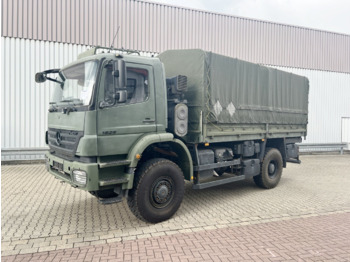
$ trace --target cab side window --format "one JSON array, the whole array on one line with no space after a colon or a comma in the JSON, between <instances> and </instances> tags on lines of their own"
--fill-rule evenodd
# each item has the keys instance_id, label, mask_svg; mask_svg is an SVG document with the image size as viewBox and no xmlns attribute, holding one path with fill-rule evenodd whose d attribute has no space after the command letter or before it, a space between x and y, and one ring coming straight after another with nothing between
<instances>
[{"instance_id":1,"label":"cab side window","mask_svg":"<svg viewBox=\"0 0 350 262\"><path fill-rule=\"evenodd\" d=\"M127 77L126 85L125 89L120 89L122 90L115 89L113 80L112 71L112 67L107 65L105 68L105 76L104 74L105 82L105 101L109 102L114 100L117 95L118 91L126 90L126 101L122 103L116 103L116 105L132 104L139 103L143 102L147 100L149 95L148 80L148 72L146 69L133 67L127 67L127 74L126 79Z\"/></svg>"},{"instance_id":2,"label":"cab side window","mask_svg":"<svg viewBox=\"0 0 350 262\"><path fill-rule=\"evenodd\" d=\"M114 87L114 81L112 73L113 69L112 64L107 64L104 69L103 74L104 74L103 76L105 80L104 83L104 92L105 96L104 100L109 103L111 104L114 102L116 91Z\"/></svg>"},{"instance_id":3,"label":"cab side window","mask_svg":"<svg viewBox=\"0 0 350 262\"><path fill-rule=\"evenodd\" d=\"M139 103L147 100L149 95L148 82L148 72L146 69L136 68L127 67L127 78L126 85L127 95L127 99L126 103L129 104Z\"/></svg>"}]
</instances>

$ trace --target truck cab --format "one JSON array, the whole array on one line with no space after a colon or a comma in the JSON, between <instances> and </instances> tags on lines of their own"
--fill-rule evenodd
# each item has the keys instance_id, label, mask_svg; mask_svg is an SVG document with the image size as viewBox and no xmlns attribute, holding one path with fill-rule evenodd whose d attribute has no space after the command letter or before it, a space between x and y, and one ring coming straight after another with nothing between
<instances>
[{"instance_id":1,"label":"truck cab","mask_svg":"<svg viewBox=\"0 0 350 262\"><path fill-rule=\"evenodd\" d=\"M48 128L46 141L50 149L47 155L47 168L57 177L77 187L93 192L98 192L105 186L115 181L115 171L108 171L114 169L123 169L123 163L129 163L128 156L130 148L141 138L149 134L166 133L167 120L166 94L164 72L163 66L157 58L144 57L132 55L104 53L83 57L59 70L49 70L37 75L36 80L42 81L51 75L56 74L54 91L48 114ZM123 182L121 187L128 188L130 174L123 174L118 179ZM83 174L98 174L98 176L87 175ZM115 167L111 168L112 162Z\"/></svg>"}]
</instances>

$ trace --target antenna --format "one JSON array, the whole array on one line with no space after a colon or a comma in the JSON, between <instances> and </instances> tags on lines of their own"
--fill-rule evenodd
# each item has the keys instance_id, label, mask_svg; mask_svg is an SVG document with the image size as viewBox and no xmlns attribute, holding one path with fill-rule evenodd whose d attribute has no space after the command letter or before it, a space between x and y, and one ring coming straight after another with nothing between
<instances>
[{"instance_id":1,"label":"antenna","mask_svg":"<svg viewBox=\"0 0 350 262\"><path fill-rule=\"evenodd\" d=\"M120 27L119 25L116 33L114 36L112 43L108 52L109 54L110 52L113 48L114 41L118 34Z\"/></svg>"}]
</instances>

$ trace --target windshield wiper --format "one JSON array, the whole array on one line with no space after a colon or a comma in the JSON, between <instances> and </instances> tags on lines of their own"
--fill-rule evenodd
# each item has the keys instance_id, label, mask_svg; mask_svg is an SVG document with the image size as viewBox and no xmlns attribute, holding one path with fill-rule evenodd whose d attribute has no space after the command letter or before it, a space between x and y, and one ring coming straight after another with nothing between
<instances>
[{"instance_id":1,"label":"windshield wiper","mask_svg":"<svg viewBox=\"0 0 350 262\"><path fill-rule=\"evenodd\" d=\"M51 112L57 112L61 107L64 114L68 114L71 112L77 111L77 110L74 106L80 105L84 105L83 104L82 100L78 99L66 99L61 101L55 102L50 102L50 106L51 105L48 111ZM63 103L69 103L69 106L66 107L65 108Z\"/></svg>"},{"instance_id":2,"label":"windshield wiper","mask_svg":"<svg viewBox=\"0 0 350 262\"><path fill-rule=\"evenodd\" d=\"M57 110L57 107L50 103L51 105L51 106L48 111L51 112L57 112L58 108Z\"/></svg>"},{"instance_id":3,"label":"windshield wiper","mask_svg":"<svg viewBox=\"0 0 350 262\"><path fill-rule=\"evenodd\" d=\"M62 109L62 111L63 113L68 115L71 112L77 111L77 110L74 106L73 104L73 106L69 106ZM58 107L57 107L53 105L51 105L51 107L47 110L50 112L56 112L58 111Z\"/></svg>"},{"instance_id":4,"label":"windshield wiper","mask_svg":"<svg viewBox=\"0 0 350 262\"><path fill-rule=\"evenodd\" d=\"M73 107L65 107L67 108L63 108L63 113L69 115L70 111L71 112L77 111L77 109Z\"/></svg>"},{"instance_id":5,"label":"windshield wiper","mask_svg":"<svg viewBox=\"0 0 350 262\"><path fill-rule=\"evenodd\" d=\"M63 113L68 115L71 112L77 111L77 109L73 106L82 105L83 105L83 103L81 99L77 99L73 98L74 99L65 99L59 102L64 103L70 103L71 106L70 106L63 108Z\"/></svg>"},{"instance_id":6,"label":"windshield wiper","mask_svg":"<svg viewBox=\"0 0 350 262\"><path fill-rule=\"evenodd\" d=\"M63 102L72 103L74 105L82 105L83 103L81 99L65 99L58 102L62 102L65 103Z\"/></svg>"}]
</instances>

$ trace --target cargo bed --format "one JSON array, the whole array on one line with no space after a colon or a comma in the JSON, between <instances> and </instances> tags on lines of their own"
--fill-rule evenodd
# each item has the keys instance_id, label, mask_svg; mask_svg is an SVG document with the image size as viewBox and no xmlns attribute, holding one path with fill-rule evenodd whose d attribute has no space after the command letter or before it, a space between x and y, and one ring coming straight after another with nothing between
<instances>
[{"instance_id":1,"label":"cargo bed","mask_svg":"<svg viewBox=\"0 0 350 262\"><path fill-rule=\"evenodd\" d=\"M188 79L188 90L185 95L188 102L189 112L189 133L183 138L187 143L219 142L253 140L267 138L298 137L306 136L308 117L308 100L309 84L307 78L290 73L237 59L195 49L196 50L168 50L158 56L164 65L167 77L172 77L178 75L185 75Z\"/></svg>"}]
</instances>

